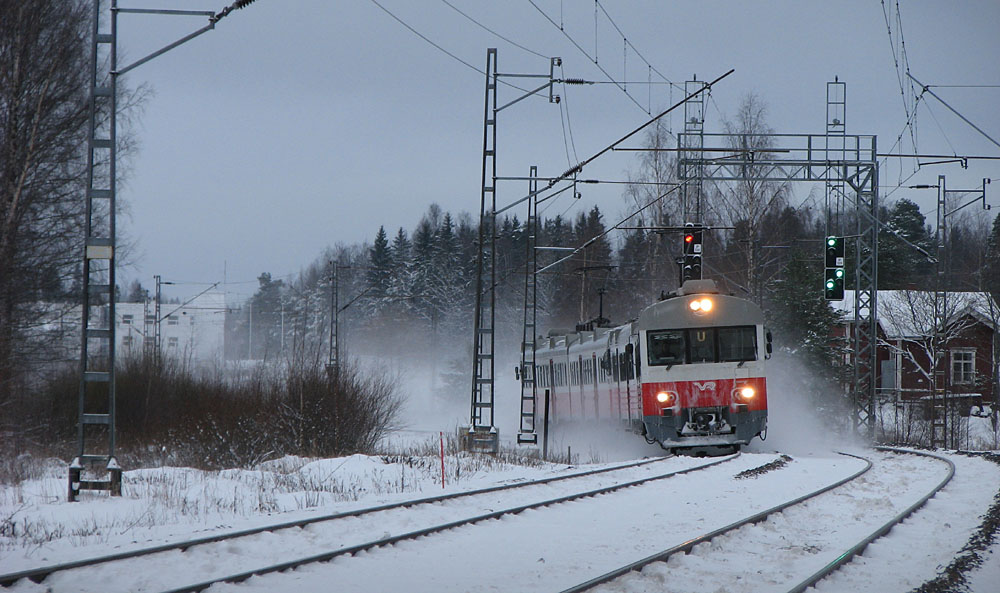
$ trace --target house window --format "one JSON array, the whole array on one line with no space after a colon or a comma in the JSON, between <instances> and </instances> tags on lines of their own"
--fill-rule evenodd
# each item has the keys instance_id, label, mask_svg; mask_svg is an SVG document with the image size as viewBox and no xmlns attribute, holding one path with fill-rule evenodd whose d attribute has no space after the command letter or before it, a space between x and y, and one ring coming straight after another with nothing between
<instances>
[{"instance_id":1,"label":"house window","mask_svg":"<svg viewBox=\"0 0 1000 593\"><path fill-rule=\"evenodd\" d=\"M175 326L179 324L179 320L177 315L172 315L168 317L168 325L172 325Z\"/></svg>"},{"instance_id":2,"label":"house window","mask_svg":"<svg viewBox=\"0 0 1000 593\"><path fill-rule=\"evenodd\" d=\"M169 337L168 340L168 347L172 348L176 348L178 345L178 338L176 337Z\"/></svg>"},{"instance_id":3,"label":"house window","mask_svg":"<svg viewBox=\"0 0 1000 593\"><path fill-rule=\"evenodd\" d=\"M133 315L127 314L122 316L122 325L132 325L133 321Z\"/></svg>"},{"instance_id":4,"label":"house window","mask_svg":"<svg viewBox=\"0 0 1000 593\"><path fill-rule=\"evenodd\" d=\"M975 378L975 350L953 350L951 353L952 367L952 384L969 384L973 382Z\"/></svg>"}]
</instances>

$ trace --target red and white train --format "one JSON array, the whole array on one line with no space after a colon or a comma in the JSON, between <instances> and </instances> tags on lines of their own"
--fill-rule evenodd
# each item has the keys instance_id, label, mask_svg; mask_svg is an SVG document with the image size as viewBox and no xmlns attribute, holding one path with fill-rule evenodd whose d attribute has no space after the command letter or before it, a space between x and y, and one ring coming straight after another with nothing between
<instances>
[{"instance_id":1,"label":"red and white train","mask_svg":"<svg viewBox=\"0 0 1000 593\"><path fill-rule=\"evenodd\" d=\"M547 389L550 393L550 418L556 422L613 420L625 423L651 443L656 442L672 452L695 454L722 454L738 450L756 436L766 438L767 402L765 363L771 352L770 333L765 329L762 309L748 300L721 294L713 280L689 280L674 294L644 309L636 320L617 327L572 332L554 331L537 341L534 369L539 397Z\"/></svg>"}]
</instances>

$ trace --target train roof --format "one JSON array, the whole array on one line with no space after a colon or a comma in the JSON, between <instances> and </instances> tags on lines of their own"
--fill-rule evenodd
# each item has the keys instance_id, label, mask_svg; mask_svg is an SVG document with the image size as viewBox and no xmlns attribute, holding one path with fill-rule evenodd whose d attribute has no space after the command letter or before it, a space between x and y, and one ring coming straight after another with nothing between
<instances>
[{"instance_id":1,"label":"train roof","mask_svg":"<svg viewBox=\"0 0 1000 593\"><path fill-rule=\"evenodd\" d=\"M642 311L638 319L613 327L598 327L591 330L576 331L567 329L552 329L545 335L539 335L536 339L536 348L540 350L555 349L576 349L599 340L607 340L609 345L624 344L630 335L641 329L683 329L693 327L755 325L764 323L763 311L751 301L733 296L721 294L714 280L707 279L687 281L668 298L653 304ZM712 312L699 314L691 310L690 301L708 297L714 304Z\"/></svg>"},{"instance_id":2,"label":"train roof","mask_svg":"<svg viewBox=\"0 0 1000 593\"><path fill-rule=\"evenodd\" d=\"M546 336L537 336L537 349L568 348L573 349L579 346L586 347L587 344L599 341L607 341L611 344L623 343L627 342L634 320L625 324L613 327L597 327L592 330L574 331L563 329L551 329Z\"/></svg>"},{"instance_id":3,"label":"train roof","mask_svg":"<svg viewBox=\"0 0 1000 593\"><path fill-rule=\"evenodd\" d=\"M764 312L752 301L733 296L720 294L715 282L711 280L695 280L686 282L673 296L648 307L641 312L637 322L639 329L680 329L710 326L756 325L764 323ZM692 310L690 303L705 298L712 300L712 309L708 312Z\"/></svg>"}]
</instances>

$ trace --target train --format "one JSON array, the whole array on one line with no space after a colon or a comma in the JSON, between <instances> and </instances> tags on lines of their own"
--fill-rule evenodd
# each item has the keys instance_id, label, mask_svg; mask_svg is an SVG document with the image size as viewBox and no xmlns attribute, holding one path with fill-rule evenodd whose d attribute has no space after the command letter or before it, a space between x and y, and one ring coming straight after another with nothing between
<instances>
[{"instance_id":1,"label":"train","mask_svg":"<svg viewBox=\"0 0 1000 593\"><path fill-rule=\"evenodd\" d=\"M622 425L673 454L720 455L735 452L755 438L767 438L767 391L766 362L771 356L771 333L766 329L763 311L753 301L721 293L711 278L685 281L679 289L644 309L634 321L614 327L577 326L576 331L554 330L536 339L533 368L535 385L539 398L548 390L550 422L611 421Z\"/></svg>"}]
</instances>

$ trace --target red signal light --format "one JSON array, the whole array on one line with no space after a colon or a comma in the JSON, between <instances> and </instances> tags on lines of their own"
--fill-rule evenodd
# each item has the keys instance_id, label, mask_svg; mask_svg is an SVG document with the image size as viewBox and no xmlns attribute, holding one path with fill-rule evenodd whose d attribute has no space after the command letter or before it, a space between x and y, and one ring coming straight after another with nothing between
<instances>
[{"instance_id":1,"label":"red signal light","mask_svg":"<svg viewBox=\"0 0 1000 593\"><path fill-rule=\"evenodd\" d=\"M685 243L689 243L693 242L694 238L693 234L686 234L684 238Z\"/></svg>"}]
</instances>

